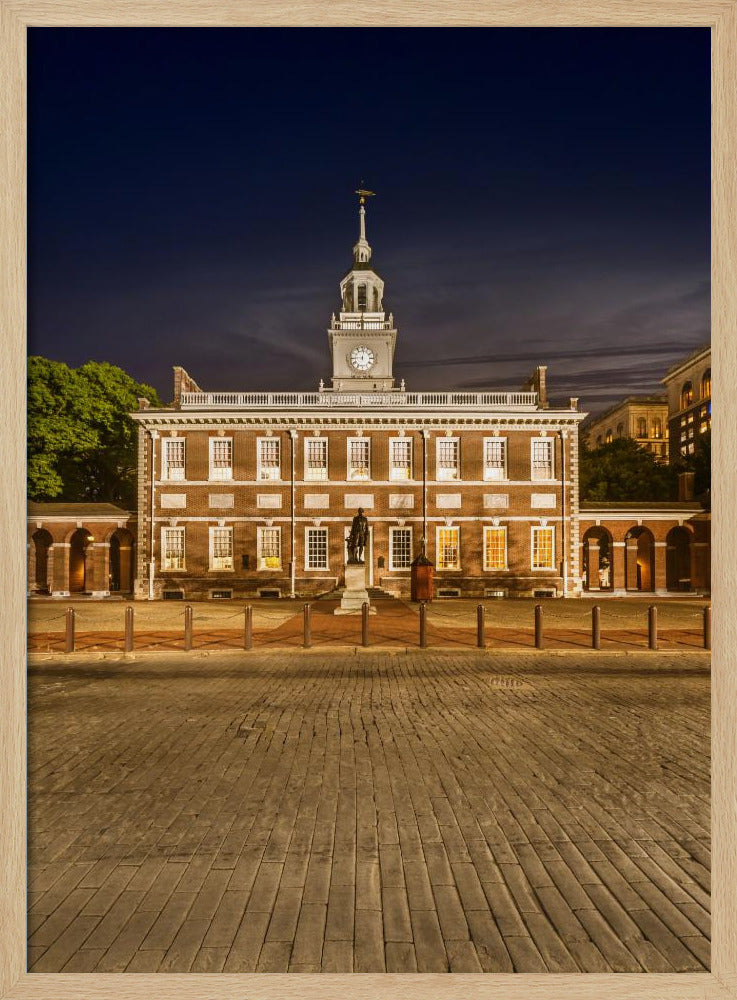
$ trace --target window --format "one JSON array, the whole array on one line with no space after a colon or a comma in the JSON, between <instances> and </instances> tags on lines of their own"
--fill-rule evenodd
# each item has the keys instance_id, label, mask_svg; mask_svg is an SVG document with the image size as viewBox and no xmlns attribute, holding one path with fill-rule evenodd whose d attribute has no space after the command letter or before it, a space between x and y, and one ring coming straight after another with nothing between
<instances>
[{"instance_id":1,"label":"window","mask_svg":"<svg viewBox=\"0 0 737 1000\"><path fill-rule=\"evenodd\" d=\"M507 569L507 530L505 526L484 526L484 541L483 566L485 571L503 570Z\"/></svg>"},{"instance_id":2,"label":"window","mask_svg":"<svg viewBox=\"0 0 737 1000\"><path fill-rule=\"evenodd\" d=\"M305 569L319 570L328 568L328 528L306 528L306 534L305 557Z\"/></svg>"},{"instance_id":3,"label":"window","mask_svg":"<svg viewBox=\"0 0 737 1000\"><path fill-rule=\"evenodd\" d=\"M436 561L438 570L460 570L459 535L460 527L438 527L437 532Z\"/></svg>"},{"instance_id":4,"label":"window","mask_svg":"<svg viewBox=\"0 0 737 1000\"><path fill-rule=\"evenodd\" d=\"M545 438L534 438L531 443L532 453L532 480L550 480L554 478L553 452L553 440ZM607 432L608 439L611 440L611 432Z\"/></svg>"},{"instance_id":5,"label":"window","mask_svg":"<svg viewBox=\"0 0 737 1000\"><path fill-rule=\"evenodd\" d=\"M232 457L232 439L221 437L214 437L210 439L210 469L209 478L212 480L229 480L233 478Z\"/></svg>"},{"instance_id":6,"label":"window","mask_svg":"<svg viewBox=\"0 0 737 1000\"><path fill-rule=\"evenodd\" d=\"M660 418L654 418L652 422L652 437L656 439L662 438L662 422Z\"/></svg>"},{"instance_id":7,"label":"window","mask_svg":"<svg viewBox=\"0 0 737 1000\"><path fill-rule=\"evenodd\" d=\"M617 425L616 434L617 434L617 438L619 438L623 437L624 428L622 423L621 423Z\"/></svg>"},{"instance_id":8,"label":"window","mask_svg":"<svg viewBox=\"0 0 737 1000\"><path fill-rule=\"evenodd\" d=\"M645 417L637 417L637 438L647 438L647 421Z\"/></svg>"},{"instance_id":9,"label":"window","mask_svg":"<svg viewBox=\"0 0 737 1000\"><path fill-rule=\"evenodd\" d=\"M282 569L281 552L281 527L257 527L257 557L259 570L278 570Z\"/></svg>"},{"instance_id":10,"label":"window","mask_svg":"<svg viewBox=\"0 0 737 1000\"><path fill-rule=\"evenodd\" d=\"M358 284L357 289L357 311L365 311L367 307L367 288L366 284Z\"/></svg>"},{"instance_id":11,"label":"window","mask_svg":"<svg viewBox=\"0 0 737 1000\"><path fill-rule=\"evenodd\" d=\"M347 480L368 480L370 477L370 440L366 438L348 438L348 459Z\"/></svg>"},{"instance_id":12,"label":"window","mask_svg":"<svg viewBox=\"0 0 737 1000\"><path fill-rule=\"evenodd\" d=\"M399 438L395 439L390 439L390 480L410 480L412 477L412 440L408 438Z\"/></svg>"},{"instance_id":13,"label":"window","mask_svg":"<svg viewBox=\"0 0 737 1000\"><path fill-rule=\"evenodd\" d=\"M389 570L400 570L407 569L411 566L412 556L412 529L408 527L390 527L390 545Z\"/></svg>"},{"instance_id":14,"label":"window","mask_svg":"<svg viewBox=\"0 0 737 1000\"><path fill-rule=\"evenodd\" d=\"M162 440L162 480L185 480L185 439L181 438L170 438Z\"/></svg>"},{"instance_id":15,"label":"window","mask_svg":"<svg viewBox=\"0 0 737 1000\"><path fill-rule=\"evenodd\" d=\"M305 481L324 481L328 479L328 442L326 438L306 438L305 443Z\"/></svg>"},{"instance_id":16,"label":"window","mask_svg":"<svg viewBox=\"0 0 737 1000\"><path fill-rule=\"evenodd\" d=\"M605 438L605 442L608 444L612 442L613 438L612 430L608 429L606 432Z\"/></svg>"},{"instance_id":17,"label":"window","mask_svg":"<svg viewBox=\"0 0 737 1000\"><path fill-rule=\"evenodd\" d=\"M704 374L703 374L701 382L701 399L709 398L711 395L711 372L708 368Z\"/></svg>"},{"instance_id":18,"label":"window","mask_svg":"<svg viewBox=\"0 0 737 1000\"><path fill-rule=\"evenodd\" d=\"M437 480L455 480L459 479L459 439L449 437L437 439Z\"/></svg>"},{"instance_id":19,"label":"window","mask_svg":"<svg viewBox=\"0 0 737 1000\"><path fill-rule=\"evenodd\" d=\"M257 479L262 480L269 480L273 481L281 479L280 439L274 437L258 438L257 444L258 448L258 462Z\"/></svg>"},{"instance_id":20,"label":"window","mask_svg":"<svg viewBox=\"0 0 737 1000\"><path fill-rule=\"evenodd\" d=\"M484 480L501 480L506 479L506 438L484 438L484 467L483 476Z\"/></svg>"},{"instance_id":21,"label":"window","mask_svg":"<svg viewBox=\"0 0 737 1000\"><path fill-rule=\"evenodd\" d=\"M233 529L228 527L216 527L210 529L210 570L233 571Z\"/></svg>"},{"instance_id":22,"label":"window","mask_svg":"<svg viewBox=\"0 0 737 1000\"><path fill-rule=\"evenodd\" d=\"M532 527L532 570L554 570L554 527L550 526Z\"/></svg>"},{"instance_id":23,"label":"window","mask_svg":"<svg viewBox=\"0 0 737 1000\"><path fill-rule=\"evenodd\" d=\"M185 570L185 527L167 527L162 529L162 570Z\"/></svg>"},{"instance_id":24,"label":"window","mask_svg":"<svg viewBox=\"0 0 737 1000\"><path fill-rule=\"evenodd\" d=\"M685 382L681 391L681 408L683 409L692 404L694 400L694 395L692 382L690 381Z\"/></svg>"}]
</instances>

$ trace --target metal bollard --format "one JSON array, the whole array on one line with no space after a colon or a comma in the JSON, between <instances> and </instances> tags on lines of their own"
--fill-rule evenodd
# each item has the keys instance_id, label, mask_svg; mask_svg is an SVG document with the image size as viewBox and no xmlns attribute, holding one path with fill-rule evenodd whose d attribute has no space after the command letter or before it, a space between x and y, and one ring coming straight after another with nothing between
<instances>
[{"instance_id":1,"label":"metal bollard","mask_svg":"<svg viewBox=\"0 0 737 1000\"><path fill-rule=\"evenodd\" d=\"M426 622L426 604L421 601L419 609L419 642L420 648L427 648Z\"/></svg>"},{"instance_id":2,"label":"metal bollard","mask_svg":"<svg viewBox=\"0 0 737 1000\"><path fill-rule=\"evenodd\" d=\"M311 648L311 607L309 604L305 604L303 610L303 626L304 630L303 647L306 648Z\"/></svg>"},{"instance_id":3,"label":"metal bollard","mask_svg":"<svg viewBox=\"0 0 737 1000\"><path fill-rule=\"evenodd\" d=\"M657 614L657 608L654 604L648 607L648 647L652 650L658 650Z\"/></svg>"},{"instance_id":4,"label":"metal bollard","mask_svg":"<svg viewBox=\"0 0 737 1000\"><path fill-rule=\"evenodd\" d=\"M244 650L250 650L252 647L252 606L248 605L244 609Z\"/></svg>"},{"instance_id":5,"label":"metal bollard","mask_svg":"<svg viewBox=\"0 0 737 1000\"><path fill-rule=\"evenodd\" d=\"M192 648L192 628L193 610L191 606L187 605L185 608L184 617L184 647L185 651L190 651Z\"/></svg>"},{"instance_id":6,"label":"metal bollard","mask_svg":"<svg viewBox=\"0 0 737 1000\"><path fill-rule=\"evenodd\" d=\"M485 648L485 639L484 618L485 612L483 604L479 604L477 608L477 644L478 648Z\"/></svg>"},{"instance_id":7,"label":"metal bollard","mask_svg":"<svg viewBox=\"0 0 737 1000\"><path fill-rule=\"evenodd\" d=\"M596 605L592 607L592 649L601 650L601 638L600 615L600 607Z\"/></svg>"},{"instance_id":8,"label":"metal bollard","mask_svg":"<svg viewBox=\"0 0 737 1000\"><path fill-rule=\"evenodd\" d=\"M125 628L124 651L129 652L133 651L134 647L134 608L129 606L125 610Z\"/></svg>"},{"instance_id":9,"label":"metal bollard","mask_svg":"<svg viewBox=\"0 0 737 1000\"><path fill-rule=\"evenodd\" d=\"M711 606L706 606L703 611L703 641L704 649L711 650Z\"/></svg>"},{"instance_id":10,"label":"metal bollard","mask_svg":"<svg viewBox=\"0 0 737 1000\"><path fill-rule=\"evenodd\" d=\"M369 602L363 602L362 607L362 645L367 648L369 644Z\"/></svg>"},{"instance_id":11,"label":"metal bollard","mask_svg":"<svg viewBox=\"0 0 737 1000\"><path fill-rule=\"evenodd\" d=\"M544 648L543 621L543 609L541 605L535 605L535 648L540 649Z\"/></svg>"},{"instance_id":12,"label":"metal bollard","mask_svg":"<svg viewBox=\"0 0 737 1000\"><path fill-rule=\"evenodd\" d=\"M66 625L65 636L65 653L71 653L75 651L75 613L74 609L70 607L66 612L65 627Z\"/></svg>"}]
</instances>

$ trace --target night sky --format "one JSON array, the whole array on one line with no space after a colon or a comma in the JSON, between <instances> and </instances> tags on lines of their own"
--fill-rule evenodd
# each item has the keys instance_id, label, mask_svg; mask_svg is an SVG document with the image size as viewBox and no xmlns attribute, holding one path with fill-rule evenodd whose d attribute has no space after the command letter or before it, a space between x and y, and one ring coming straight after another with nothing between
<instances>
[{"instance_id":1,"label":"night sky","mask_svg":"<svg viewBox=\"0 0 737 1000\"><path fill-rule=\"evenodd\" d=\"M331 374L326 328L357 237L357 200L353 192L361 180L378 195L368 205L367 235L399 328L394 374L414 390L449 388L517 388L536 364L548 364L552 396L580 395L582 408L594 412L627 394L662 391L658 381L670 363L709 339L709 114L710 41L708 29L35 29L28 30L29 120L29 352L78 365L89 359L111 361L171 399L171 366L182 364L205 390L313 389Z\"/></svg>"}]
</instances>

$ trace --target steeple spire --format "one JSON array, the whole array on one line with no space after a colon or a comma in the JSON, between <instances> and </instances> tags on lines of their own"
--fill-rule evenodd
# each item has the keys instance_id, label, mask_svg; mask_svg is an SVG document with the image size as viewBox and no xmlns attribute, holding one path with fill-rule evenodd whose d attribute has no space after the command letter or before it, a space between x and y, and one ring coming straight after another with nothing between
<instances>
[{"instance_id":1,"label":"steeple spire","mask_svg":"<svg viewBox=\"0 0 737 1000\"><path fill-rule=\"evenodd\" d=\"M366 239L365 224L365 201L367 197L376 196L373 192L362 187L354 191L359 197L359 221L360 227L359 240L353 249L354 259L355 263L368 263L371 257L372 250Z\"/></svg>"}]
</instances>

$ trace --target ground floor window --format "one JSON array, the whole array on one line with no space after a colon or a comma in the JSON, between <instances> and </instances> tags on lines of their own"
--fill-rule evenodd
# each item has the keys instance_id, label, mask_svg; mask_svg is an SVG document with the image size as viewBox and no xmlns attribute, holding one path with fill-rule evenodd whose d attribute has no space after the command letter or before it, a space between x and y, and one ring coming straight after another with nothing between
<instances>
[{"instance_id":1,"label":"ground floor window","mask_svg":"<svg viewBox=\"0 0 737 1000\"><path fill-rule=\"evenodd\" d=\"M507 569L507 530L505 526L484 526L484 535L483 565L485 571L503 570Z\"/></svg>"},{"instance_id":2,"label":"ground floor window","mask_svg":"<svg viewBox=\"0 0 737 1000\"><path fill-rule=\"evenodd\" d=\"M459 527L444 527L437 529L436 561L438 570L460 570Z\"/></svg>"},{"instance_id":3,"label":"ground floor window","mask_svg":"<svg viewBox=\"0 0 737 1000\"><path fill-rule=\"evenodd\" d=\"M537 526L532 528L532 570L555 570L554 555L554 527L550 526Z\"/></svg>"},{"instance_id":4,"label":"ground floor window","mask_svg":"<svg viewBox=\"0 0 737 1000\"><path fill-rule=\"evenodd\" d=\"M407 527L392 527L390 530L390 562L389 566L390 570L400 570L410 568L412 557L412 529Z\"/></svg>"},{"instance_id":5,"label":"ground floor window","mask_svg":"<svg viewBox=\"0 0 737 1000\"><path fill-rule=\"evenodd\" d=\"M258 527L257 536L258 570L278 570L282 569L281 546L281 527Z\"/></svg>"},{"instance_id":6,"label":"ground floor window","mask_svg":"<svg viewBox=\"0 0 737 1000\"><path fill-rule=\"evenodd\" d=\"M226 527L210 528L210 570L233 571L233 529Z\"/></svg>"},{"instance_id":7,"label":"ground floor window","mask_svg":"<svg viewBox=\"0 0 737 1000\"><path fill-rule=\"evenodd\" d=\"M319 570L328 568L328 528L307 528L306 534L305 569Z\"/></svg>"},{"instance_id":8,"label":"ground floor window","mask_svg":"<svg viewBox=\"0 0 737 1000\"><path fill-rule=\"evenodd\" d=\"M162 530L162 569L167 570L185 570L185 527L167 527Z\"/></svg>"}]
</instances>

